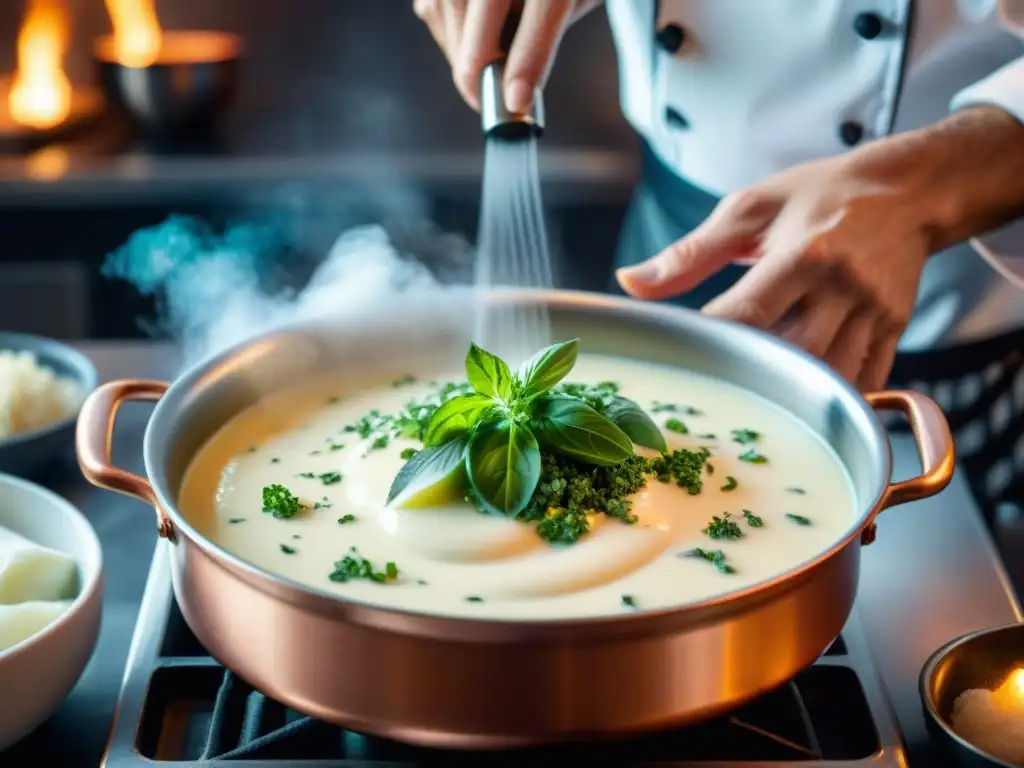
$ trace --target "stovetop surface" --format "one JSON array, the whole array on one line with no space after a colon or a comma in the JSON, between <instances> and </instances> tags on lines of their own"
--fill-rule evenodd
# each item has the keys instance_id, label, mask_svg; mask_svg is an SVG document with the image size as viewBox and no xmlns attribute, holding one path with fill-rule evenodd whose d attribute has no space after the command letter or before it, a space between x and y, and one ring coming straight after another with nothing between
<instances>
[{"instance_id":1,"label":"stovetop surface","mask_svg":"<svg viewBox=\"0 0 1024 768\"><path fill-rule=\"evenodd\" d=\"M628 740L487 753L425 749L357 733L307 717L259 693L212 659L188 628L173 598L165 544L160 544L151 570L104 764L105 768L187 765L208 768L232 765L267 768L377 767L382 766L519 766L538 760L583 761L591 765L631 765L718 766L732 768L778 765L835 766L902 766L902 749L856 613L824 656L787 685L723 717L697 726L661 732Z\"/></svg>"}]
</instances>

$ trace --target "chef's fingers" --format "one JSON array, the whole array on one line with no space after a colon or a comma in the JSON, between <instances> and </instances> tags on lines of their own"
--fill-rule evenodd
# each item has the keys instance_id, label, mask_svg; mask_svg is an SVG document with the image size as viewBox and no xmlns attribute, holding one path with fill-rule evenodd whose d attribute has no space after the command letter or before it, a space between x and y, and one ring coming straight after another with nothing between
<instances>
[{"instance_id":1,"label":"chef's fingers","mask_svg":"<svg viewBox=\"0 0 1024 768\"><path fill-rule=\"evenodd\" d=\"M619 269L616 273L617 280L625 291L636 298L654 300L684 294L723 268L733 259L746 255L756 247L756 240L741 232L732 231L725 227L716 227L705 224L653 257L635 266Z\"/></svg>"},{"instance_id":2,"label":"chef's fingers","mask_svg":"<svg viewBox=\"0 0 1024 768\"><path fill-rule=\"evenodd\" d=\"M857 381L858 389L863 392L870 392L884 389L892 369L897 350L900 334L891 333L875 341L872 347L867 361Z\"/></svg>"},{"instance_id":3,"label":"chef's fingers","mask_svg":"<svg viewBox=\"0 0 1024 768\"><path fill-rule=\"evenodd\" d=\"M472 108L479 110L479 92L481 76L484 68L502 56L500 48L502 31L512 5L512 0L469 0L462 27L462 36L458 52L454 56L454 75L460 92Z\"/></svg>"},{"instance_id":4,"label":"chef's fingers","mask_svg":"<svg viewBox=\"0 0 1024 768\"><path fill-rule=\"evenodd\" d=\"M731 261L756 256L760 246L760 239L768 225L773 221L780 207L780 202L753 189L729 196L719 203L705 222L688 235L646 261L633 267L621 269L616 273L617 280L626 292L640 299L660 299L685 293L719 271Z\"/></svg>"},{"instance_id":5,"label":"chef's fingers","mask_svg":"<svg viewBox=\"0 0 1024 768\"><path fill-rule=\"evenodd\" d=\"M444 17L440 0L414 0L413 9L416 16L426 24L433 38L447 59L451 64L451 58L446 47Z\"/></svg>"},{"instance_id":6,"label":"chef's fingers","mask_svg":"<svg viewBox=\"0 0 1024 768\"><path fill-rule=\"evenodd\" d=\"M471 104L476 98L476 89L468 89L464 87L464 79L459 67L459 54L463 37L467 1L463 0L448 0L445 5L444 16L445 51L452 69L452 77L457 89L464 100Z\"/></svg>"},{"instance_id":7,"label":"chef's fingers","mask_svg":"<svg viewBox=\"0 0 1024 768\"><path fill-rule=\"evenodd\" d=\"M575 10L575 3L570 0L526 0L515 36L505 65L505 103L511 112L525 112L530 108L535 88L543 87L562 36Z\"/></svg>"},{"instance_id":8,"label":"chef's fingers","mask_svg":"<svg viewBox=\"0 0 1024 768\"><path fill-rule=\"evenodd\" d=\"M825 361L838 373L853 385L857 384L868 360L869 354L875 341L876 327L876 318L867 308L861 307L849 315L824 356Z\"/></svg>"},{"instance_id":9,"label":"chef's fingers","mask_svg":"<svg viewBox=\"0 0 1024 768\"><path fill-rule=\"evenodd\" d=\"M707 314L728 319L762 329L769 329L785 316L801 301L806 297L814 282L813 276L806 270L800 268L801 262L797 256L779 252L775 254L767 254L747 271L734 286L705 305L701 311Z\"/></svg>"},{"instance_id":10,"label":"chef's fingers","mask_svg":"<svg viewBox=\"0 0 1024 768\"><path fill-rule=\"evenodd\" d=\"M814 297L791 325L779 334L786 341L805 350L816 357L821 357L826 353L847 317L856 308L856 300L846 294L826 291Z\"/></svg>"}]
</instances>

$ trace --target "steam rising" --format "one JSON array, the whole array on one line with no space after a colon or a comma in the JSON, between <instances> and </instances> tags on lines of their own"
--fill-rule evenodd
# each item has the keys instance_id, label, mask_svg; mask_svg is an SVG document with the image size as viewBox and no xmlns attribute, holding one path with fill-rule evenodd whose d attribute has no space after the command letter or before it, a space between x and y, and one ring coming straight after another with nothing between
<instances>
[{"instance_id":1,"label":"steam rising","mask_svg":"<svg viewBox=\"0 0 1024 768\"><path fill-rule=\"evenodd\" d=\"M108 256L101 270L105 276L129 281L142 294L156 298L159 313L151 330L174 338L182 348L188 365L288 321L342 312L347 323L389 312L397 302L417 292L443 290L437 274L454 274L469 261L469 249L465 242L424 227L402 233L398 238L416 242L417 252L432 261L433 272L407 250L398 248L383 225L361 225L342 232L301 291L279 284L281 276L300 271L303 259L294 252L296 236L288 217L270 217L234 224L219 234L201 220L174 215L160 225L136 232L123 247Z\"/></svg>"}]
</instances>

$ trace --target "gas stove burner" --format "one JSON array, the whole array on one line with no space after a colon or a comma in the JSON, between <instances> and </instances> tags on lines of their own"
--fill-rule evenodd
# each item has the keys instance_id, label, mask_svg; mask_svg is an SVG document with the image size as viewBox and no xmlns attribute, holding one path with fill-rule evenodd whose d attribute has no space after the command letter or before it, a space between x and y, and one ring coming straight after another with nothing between
<instances>
[{"instance_id":1,"label":"gas stove burner","mask_svg":"<svg viewBox=\"0 0 1024 768\"><path fill-rule=\"evenodd\" d=\"M522 766L536 761L583 762L593 765L625 764L751 768L781 764L825 768L829 766L888 768L905 765L905 757L855 612L843 632L822 658L790 683L723 717L694 727L671 729L626 740L491 752L473 752L421 748L355 732L305 716L265 696L211 659L187 626L172 596L166 547L158 546L148 581L104 764L105 768L134 768L200 764L209 768L253 765L262 768L372 768L376 766Z\"/></svg>"}]
</instances>

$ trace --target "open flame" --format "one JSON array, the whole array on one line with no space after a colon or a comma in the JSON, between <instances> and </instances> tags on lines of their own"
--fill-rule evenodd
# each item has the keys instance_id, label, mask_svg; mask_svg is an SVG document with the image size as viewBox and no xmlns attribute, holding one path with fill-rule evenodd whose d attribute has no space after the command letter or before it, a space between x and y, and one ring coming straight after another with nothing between
<instances>
[{"instance_id":1,"label":"open flame","mask_svg":"<svg viewBox=\"0 0 1024 768\"><path fill-rule=\"evenodd\" d=\"M162 44L162 33L156 11L154 0L104 0L113 28L114 48L115 58L118 63L131 68L142 68L152 65L158 57Z\"/></svg>"},{"instance_id":2,"label":"open flame","mask_svg":"<svg viewBox=\"0 0 1024 768\"><path fill-rule=\"evenodd\" d=\"M63 69L63 60L68 47L69 19L61 0L29 0L26 15L17 39L17 67L8 97L8 108L11 118L18 123L40 129L51 128L60 124L67 118L71 110L72 86Z\"/></svg>"}]
</instances>

